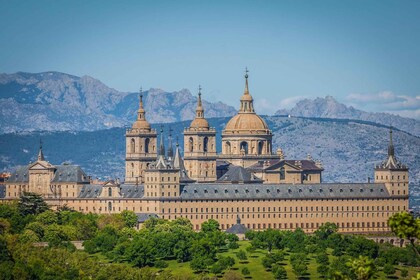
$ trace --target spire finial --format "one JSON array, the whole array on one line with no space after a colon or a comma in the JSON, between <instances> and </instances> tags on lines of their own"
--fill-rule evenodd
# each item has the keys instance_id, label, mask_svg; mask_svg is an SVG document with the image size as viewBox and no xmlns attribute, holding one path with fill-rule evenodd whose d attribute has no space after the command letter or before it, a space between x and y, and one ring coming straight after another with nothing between
<instances>
[{"instance_id":1,"label":"spire finial","mask_svg":"<svg viewBox=\"0 0 420 280\"><path fill-rule=\"evenodd\" d=\"M163 129L164 127L162 123L161 127L161 131L160 129L161 135L160 140L159 155L164 156L165 156L165 149L164 142L163 133Z\"/></svg>"},{"instance_id":2,"label":"spire finial","mask_svg":"<svg viewBox=\"0 0 420 280\"><path fill-rule=\"evenodd\" d=\"M139 104L140 109L143 109L143 92L142 87L140 87L139 94L139 98L140 106Z\"/></svg>"},{"instance_id":3,"label":"spire finial","mask_svg":"<svg viewBox=\"0 0 420 280\"><path fill-rule=\"evenodd\" d=\"M173 158L173 152L172 137L172 131L173 131L171 127L169 129L169 143L168 152L167 154L168 158Z\"/></svg>"},{"instance_id":4,"label":"spire finial","mask_svg":"<svg viewBox=\"0 0 420 280\"><path fill-rule=\"evenodd\" d=\"M197 105L198 107L202 107L201 92L201 88L202 90L201 85L199 85L198 90L198 103Z\"/></svg>"},{"instance_id":5,"label":"spire finial","mask_svg":"<svg viewBox=\"0 0 420 280\"><path fill-rule=\"evenodd\" d=\"M248 76L249 78L248 73L249 71L247 67L245 69L245 77L246 81L244 94L249 94L248 81Z\"/></svg>"},{"instance_id":6,"label":"spire finial","mask_svg":"<svg viewBox=\"0 0 420 280\"><path fill-rule=\"evenodd\" d=\"M390 126L389 135L390 133L390 139L388 147L388 156L394 156L394 147L392 137L392 126Z\"/></svg>"},{"instance_id":7,"label":"spire finial","mask_svg":"<svg viewBox=\"0 0 420 280\"><path fill-rule=\"evenodd\" d=\"M38 160L40 161L44 161L44 157L42 149L42 143L43 145L42 140L40 137L39 151L38 156Z\"/></svg>"}]
</instances>

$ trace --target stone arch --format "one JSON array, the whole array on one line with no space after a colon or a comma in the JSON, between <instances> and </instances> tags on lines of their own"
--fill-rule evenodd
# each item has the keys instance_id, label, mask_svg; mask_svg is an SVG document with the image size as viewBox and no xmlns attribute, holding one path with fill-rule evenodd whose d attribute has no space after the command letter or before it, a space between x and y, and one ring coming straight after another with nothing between
<instances>
[{"instance_id":1,"label":"stone arch","mask_svg":"<svg viewBox=\"0 0 420 280\"><path fill-rule=\"evenodd\" d=\"M226 154L231 154L231 145L229 141L228 140L225 144L225 150Z\"/></svg>"},{"instance_id":2,"label":"stone arch","mask_svg":"<svg viewBox=\"0 0 420 280\"><path fill-rule=\"evenodd\" d=\"M135 140L133 137L130 142L130 151L131 153L135 153Z\"/></svg>"},{"instance_id":3,"label":"stone arch","mask_svg":"<svg viewBox=\"0 0 420 280\"><path fill-rule=\"evenodd\" d=\"M260 156L263 152L264 147L264 143L261 141L259 141L258 144L258 153Z\"/></svg>"},{"instance_id":4,"label":"stone arch","mask_svg":"<svg viewBox=\"0 0 420 280\"><path fill-rule=\"evenodd\" d=\"M149 150L150 140L151 139L147 138L145 140L145 153L149 153Z\"/></svg>"},{"instance_id":5,"label":"stone arch","mask_svg":"<svg viewBox=\"0 0 420 280\"><path fill-rule=\"evenodd\" d=\"M205 138L204 136L203 143L203 150L204 152L208 152L208 140L209 140L207 136Z\"/></svg>"},{"instance_id":6,"label":"stone arch","mask_svg":"<svg viewBox=\"0 0 420 280\"><path fill-rule=\"evenodd\" d=\"M188 143L188 150L189 152L193 152L194 150L194 141L192 137L190 137Z\"/></svg>"},{"instance_id":7,"label":"stone arch","mask_svg":"<svg viewBox=\"0 0 420 280\"><path fill-rule=\"evenodd\" d=\"M246 156L247 153L248 155L248 143L246 141L242 141L240 144L240 151L241 151L243 150Z\"/></svg>"}]
</instances>

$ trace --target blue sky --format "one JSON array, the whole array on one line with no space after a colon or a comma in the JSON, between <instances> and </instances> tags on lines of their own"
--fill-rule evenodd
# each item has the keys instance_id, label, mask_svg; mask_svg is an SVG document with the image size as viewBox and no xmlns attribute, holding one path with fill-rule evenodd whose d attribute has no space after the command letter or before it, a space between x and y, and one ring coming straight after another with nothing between
<instances>
[{"instance_id":1,"label":"blue sky","mask_svg":"<svg viewBox=\"0 0 420 280\"><path fill-rule=\"evenodd\" d=\"M171 91L187 88L194 93L200 83L205 100L225 102L238 107L238 100L243 91L243 72L246 65L250 71L250 87L259 113L272 113L280 108L289 107L297 100L306 97L312 98L330 95L341 101L369 111L387 111L420 119L420 1L200 1L40 1L0 1L0 72L11 73L22 71L30 72L57 71L78 75L89 75L99 79L109 86L122 91L137 91L141 84L145 88L153 87Z\"/></svg>"}]
</instances>

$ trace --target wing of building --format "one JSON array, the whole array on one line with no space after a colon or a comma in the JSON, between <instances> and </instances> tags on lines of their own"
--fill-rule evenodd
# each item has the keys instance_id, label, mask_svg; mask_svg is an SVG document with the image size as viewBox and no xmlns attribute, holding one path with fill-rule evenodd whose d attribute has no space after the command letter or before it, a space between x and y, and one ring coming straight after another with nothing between
<instances>
[{"instance_id":1,"label":"wing of building","mask_svg":"<svg viewBox=\"0 0 420 280\"><path fill-rule=\"evenodd\" d=\"M78 211L98 213L115 213L125 210L131 210L138 214L140 223L152 216L170 220L182 217L190 219L195 229L199 231L201 223L209 219L217 219L224 230L239 231L243 234L248 229L294 229L299 227L308 232L312 232L326 222L337 223L340 232L363 233L388 232L387 220L393 213L408 210L408 167L401 163L395 155L391 129L387 157L380 165L374 167L375 181L366 183L322 183L322 163L308 155L306 159L287 159L279 146L274 154L272 143L272 132L266 122L255 112L246 74L244 92L240 99L240 106L237 114L230 119L222 133L222 153L216 153L216 129L209 126L201 99L201 87L199 91L195 118L184 131L183 157L177 142L174 153L171 132L169 146L165 149L163 126L159 135L147 122L141 92L137 118L132 127L126 131L126 150L125 181L94 182L77 165L54 165L45 160L41 145L36 161L19 169L4 182L0 182L0 198L5 201L17 199L24 192L40 193L52 207L61 207L65 205Z\"/></svg>"}]
</instances>

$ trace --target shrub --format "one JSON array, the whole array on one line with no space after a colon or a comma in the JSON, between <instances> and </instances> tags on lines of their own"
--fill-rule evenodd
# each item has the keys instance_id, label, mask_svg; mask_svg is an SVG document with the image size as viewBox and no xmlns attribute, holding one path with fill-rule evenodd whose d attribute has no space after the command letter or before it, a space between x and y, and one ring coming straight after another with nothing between
<instances>
[{"instance_id":1,"label":"shrub","mask_svg":"<svg viewBox=\"0 0 420 280\"><path fill-rule=\"evenodd\" d=\"M249 275L250 273L249 269L246 267L244 267L241 272L242 272L243 275Z\"/></svg>"}]
</instances>

